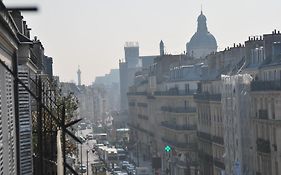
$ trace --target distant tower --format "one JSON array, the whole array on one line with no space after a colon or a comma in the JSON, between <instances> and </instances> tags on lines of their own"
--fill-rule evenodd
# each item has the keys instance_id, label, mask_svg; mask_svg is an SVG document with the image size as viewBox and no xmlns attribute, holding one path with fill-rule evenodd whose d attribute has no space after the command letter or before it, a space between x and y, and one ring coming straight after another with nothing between
<instances>
[{"instance_id":1,"label":"distant tower","mask_svg":"<svg viewBox=\"0 0 281 175\"><path fill-rule=\"evenodd\" d=\"M163 56L164 54L164 44L162 40L160 42L160 56Z\"/></svg>"},{"instance_id":2,"label":"distant tower","mask_svg":"<svg viewBox=\"0 0 281 175\"><path fill-rule=\"evenodd\" d=\"M80 66L78 66L78 72L77 70L78 80L78 86L81 86L81 73Z\"/></svg>"},{"instance_id":3,"label":"distant tower","mask_svg":"<svg viewBox=\"0 0 281 175\"><path fill-rule=\"evenodd\" d=\"M125 61L128 65L128 68L134 68L138 67L139 61L139 46L138 42L126 42L124 47L125 55Z\"/></svg>"}]
</instances>

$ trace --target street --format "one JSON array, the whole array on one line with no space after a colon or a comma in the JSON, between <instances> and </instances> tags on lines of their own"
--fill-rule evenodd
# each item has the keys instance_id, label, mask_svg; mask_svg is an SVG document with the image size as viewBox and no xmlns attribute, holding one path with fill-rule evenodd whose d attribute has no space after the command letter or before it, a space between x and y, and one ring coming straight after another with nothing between
<instances>
[{"instance_id":1,"label":"street","mask_svg":"<svg viewBox=\"0 0 281 175\"><path fill-rule=\"evenodd\" d=\"M98 156L94 153L92 151L93 144L97 141L94 140L87 140L86 142L81 145L80 143L78 147L79 149L79 163L81 159L81 146L82 148L82 164L86 165L87 167L87 152L88 150L88 174L90 175L92 175L91 164L92 163L96 160L99 160ZM78 138L82 133L82 136L86 138L86 135L91 132L92 132L92 129L86 129L84 130L79 130L78 134ZM83 173L86 174L87 174L87 173Z\"/></svg>"}]
</instances>

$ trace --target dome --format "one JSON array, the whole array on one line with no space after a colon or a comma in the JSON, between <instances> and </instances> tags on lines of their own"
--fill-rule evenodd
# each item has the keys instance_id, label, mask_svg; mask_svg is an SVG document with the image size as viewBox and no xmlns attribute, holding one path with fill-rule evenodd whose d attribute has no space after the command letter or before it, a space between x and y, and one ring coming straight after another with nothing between
<instances>
[{"instance_id":1,"label":"dome","mask_svg":"<svg viewBox=\"0 0 281 175\"><path fill-rule=\"evenodd\" d=\"M212 52L215 52L217 49L217 43L215 37L208 31L207 26L207 22L206 24L207 19L201 10L201 14L198 16L197 21L198 25L197 26L197 31L192 37L189 42L189 43L186 44L186 52L191 55L197 58L201 58L204 57Z\"/></svg>"},{"instance_id":2,"label":"dome","mask_svg":"<svg viewBox=\"0 0 281 175\"><path fill-rule=\"evenodd\" d=\"M188 48L192 49L201 48L211 48L216 49L217 47L217 43L215 38L210 32L204 33L202 33L196 32L192 37L189 43L188 44Z\"/></svg>"}]
</instances>

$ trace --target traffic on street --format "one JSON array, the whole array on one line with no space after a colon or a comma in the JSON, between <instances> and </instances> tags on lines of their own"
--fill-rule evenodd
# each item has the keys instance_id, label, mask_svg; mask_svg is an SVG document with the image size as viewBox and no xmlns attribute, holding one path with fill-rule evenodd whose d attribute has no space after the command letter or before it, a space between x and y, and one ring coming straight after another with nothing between
<instances>
[{"instance_id":1,"label":"traffic on street","mask_svg":"<svg viewBox=\"0 0 281 175\"><path fill-rule=\"evenodd\" d=\"M97 127L89 122L87 123L80 123L76 134L83 144L78 144L78 152L77 159L75 167L78 173L82 174L93 175L150 175L152 171L145 167L137 167L135 162L130 156L130 154L127 148L117 143L114 144L110 143L106 132L103 132L104 128L101 124Z\"/></svg>"}]
</instances>

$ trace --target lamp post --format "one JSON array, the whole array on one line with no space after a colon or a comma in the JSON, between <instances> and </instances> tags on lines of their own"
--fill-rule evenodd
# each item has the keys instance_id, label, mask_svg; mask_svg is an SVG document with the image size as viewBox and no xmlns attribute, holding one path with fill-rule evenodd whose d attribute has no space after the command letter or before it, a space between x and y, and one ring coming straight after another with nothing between
<instances>
[{"instance_id":1,"label":"lamp post","mask_svg":"<svg viewBox=\"0 0 281 175\"><path fill-rule=\"evenodd\" d=\"M81 161L79 170L80 169L82 168L82 144L80 144L80 153L81 157L80 155ZM82 174L82 173L81 172L81 174Z\"/></svg>"},{"instance_id":2,"label":"lamp post","mask_svg":"<svg viewBox=\"0 0 281 175\"><path fill-rule=\"evenodd\" d=\"M87 175L88 175L88 156L89 150L87 150Z\"/></svg>"}]
</instances>

